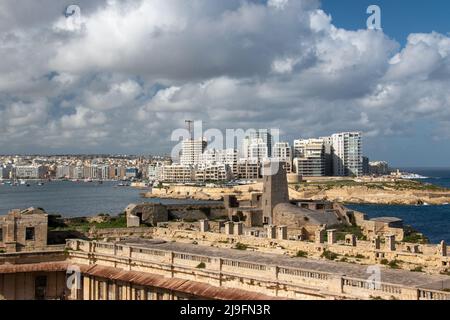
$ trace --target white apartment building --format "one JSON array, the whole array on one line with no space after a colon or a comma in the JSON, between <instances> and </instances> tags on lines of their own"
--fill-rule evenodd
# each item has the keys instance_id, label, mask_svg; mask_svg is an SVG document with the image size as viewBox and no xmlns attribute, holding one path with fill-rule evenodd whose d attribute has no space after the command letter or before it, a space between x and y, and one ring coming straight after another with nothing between
<instances>
[{"instance_id":1,"label":"white apartment building","mask_svg":"<svg viewBox=\"0 0 450 320\"><path fill-rule=\"evenodd\" d=\"M266 129L260 129L252 131L244 138L244 139L242 143L242 157L248 160L251 156L250 152L251 152L250 145L254 144L255 140L262 141L266 145L267 149L267 157L271 157L272 155L273 143L274 143L273 139L273 135L271 134L270 130Z\"/></svg>"},{"instance_id":2,"label":"white apartment building","mask_svg":"<svg viewBox=\"0 0 450 320\"><path fill-rule=\"evenodd\" d=\"M254 140L250 140L250 142L248 146L248 152L247 157L244 157L244 159L254 162L259 162L261 163L269 159L269 151L266 141L265 143L263 139L252 139Z\"/></svg>"},{"instance_id":3,"label":"white apartment building","mask_svg":"<svg viewBox=\"0 0 450 320\"><path fill-rule=\"evenodd\" d=\"M261 178L261 170L262 166L261 162L248 160L245 159L241 159L238 164L238 178L244 180L255 180Z\"/></svg>"},{"instance_id":4,"label":"white apartment building","mask_svg":"<svg viewBox=\"0 0 450 320\"><path fill-rule=\"evenodd\" d=\"M195 177L195 171L193 167L180 164L173 164L171 165L166 165L162 167L161 173L162 181L166 182L177 183L186 183L194 181Z\"/></svg>"},{"instance_id":5,"label":"white apartment building","mask_svg":"<svg viewBox=\"0 0 450 320\"><path fill-rule=\"evenodd\" d=\"M199 139L195 140L191 139L187 139L182 142L182 152L180 160L180 163L185 166L194 166L200 164L202 155L205 150L207 146L207 142L203 139Z\"/></svg>"},{"instance_id":6,"label":"white apartment building","mask_svg":"<svg viewBox=\"0 0 450 320\"><path fill-rule=\"evenodd\" d=\"M307 177L312 177L325 176L326 159L325 152L325 144L323 139L306 139L302 140L294 140L294 159L293 161L294 171L299 175Z\"/></svg>"},{"instance_id":7,"label":"white apartment building","mask_svg":"<svg viewBox=\"0 0 450 320\"><path fill-rule=\"evenodd\" d=\"M99 179L104 180L108 180L110 179L109 170L109 165L99 165L98 168L98 175Z\"/></svg>"},{"instance_id":8,"label":"white apartment building","mask_svg":"<svg viewBox=\"0 0 450 320\"><path fill-rule=\"evenodd\" d=\"M216 182L221 181L226 181L230 180L233 176L233 174L230 166L226 164L213 164L211 165L207 165L201 166L196 169L195 176L195 180L201 182L205 182L212 181Z\"/></svg>"},{"instance_id":9,"label":"white apartment building","mask_svg":"<svg viewBox=\"0 0 450 320\"><path fill-rule=\"evenodd\" d=\"M339 133L331 135L334 155L333 158L333 174L336 176L363 176L362 151L362 134L359 132L347 132L345 133Z\"/></svg>"},{"instance_id":10,"label":"white apartment building","mask_svg":"<svg viewBox=\"0 0 450 320\"><path fill-rule=\"evenodd\" d=\"M56 178L59 179L68 178L72 178L73 176L73 169L71 166L67 165L61 165L56 168Z\"/></svg>"},{"instance_id":11,"label":"white apartment building","mask_svg":"<svg viewBox=\"0 0 450 320\"><path fill-rule=\"evenodd\" d=\"M292 151L290 146L288 142L276 142L273 148L272 157L274 161L287 163L286 164L286 169L287 173L291 173L292 171Z\"/></svg>"},{"instance_id":12,"label":"white apartment building","mask_svg":"<svg viewBox=\"0 0 450 320\"><path fill-rule=\"evenodd\" d=\"M46 170L47 169L43 166L39 165L32 165L28 166L16 166L15 169L15 177L19 179L41 179L45 178Z\"/></svg>"},{"instance_id":13,"label":"white apartment building","mask_svg":"<svg viewBox=\"0 0 450 320\"><path fill-rule=\"evenodd\" d=\"M163 165L161 163L158 163L154 164L150 164L148 167L148 179L151 181L158 181L162 179L162 169Z\"/></svg>"},{"instance_id":14,"label":"white apartment building","mask_svg":"<svg viewBox=\"0 0 450 320\"><path fill-rule=\"evenodd\" d=\"M231 169L233 176L237 177L238 173L238 151L234 149L227 149L223 150L213 149L207 149L203 154L201 158L201 165L208 166L219 164L223 164L228 165Z\"/></svg>"}]
</instances>

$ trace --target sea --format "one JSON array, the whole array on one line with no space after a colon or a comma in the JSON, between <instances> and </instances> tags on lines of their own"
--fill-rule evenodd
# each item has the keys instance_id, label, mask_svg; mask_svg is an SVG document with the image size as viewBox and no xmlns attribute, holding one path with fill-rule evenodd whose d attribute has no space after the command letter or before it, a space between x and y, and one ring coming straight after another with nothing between
<instances>
[{"instance_id":1,"label":"sea","mask_svg":"<svg viewBox=\"0 0 450 320\"><path fill-rule=\"evenodd\" d=\"M23 185L17 186L4 185L0 184L0 215L6 214L10 210L20 208L36 207L45 209L48 213L61 215L65 217L92 216L102 213L113 215L122 213L129 203L154 202L171 204L175 203L196 203L195 201L159 199L143 199L140 194L145 191L129 187L119 187L117 182L92 183L65 181L52 181L40 186L36 182L31 182L29 187ZM419 230L434 243L438 243L443 240L450 244L450 204L437 206L432 205L416 206L369 205L349 205L350 208L366 213L370 218L390 216L403 219L405 224ZM417 173L428 178L419 181L450 188L450 169L402 168L402 171Z\"/></svg>"},{"instance_id":2,"label":"sea","mask_svg":"<svg viewBox=\"0 0 450 320\"><path fill-rule=\"evenodd\" d=\"M450 244L450 204L444 205L433 205L411 206L379 205L347 205L351 208L366 213L370 218L391 216L403 219L405 225L409 225L418 230L430 239L430 243L438 243L443 240ZM450 188L450 168L401 168L401 171L409 172L418 174L428 178L417 180L422 182L440 186Z\"/></svg>"},{"instance_id":3,"label":"sea","mask_svg":"<svg viewBox=\"0 0 450 320\"><path fill-rule=\"evenodd\" d=\"M120 187L118 182L104 182L101 184L94 182L53 181L49 182L44 182L44 185L40 185L36 182L28 181L29 186L23 185L13 186L5 184L0 184L0 215L4 215L9 211L13 209L23 209L31 207L42 208L49 214L59 214L65 217L85 217L94 216L101 213L115 215L122 213L130 203L154 202L167 204L186 203L196 203L196 201L186 200L158 199L144 199L140 194L150 190L137 189L132 187Z\"/></svg>"}]
</instances>

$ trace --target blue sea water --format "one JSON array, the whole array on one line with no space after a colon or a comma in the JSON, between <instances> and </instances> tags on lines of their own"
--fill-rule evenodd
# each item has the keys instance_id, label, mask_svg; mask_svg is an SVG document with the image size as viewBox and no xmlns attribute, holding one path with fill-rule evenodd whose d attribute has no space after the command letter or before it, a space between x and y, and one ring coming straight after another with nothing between
<instances>
[{"instance_id":1,"label":"blue sea water","mask_svg":"<svg viewBox=\"0 0 450 320\"><path fill-rule=\"evenodd\" d=\"M118 182L104 182L103 184L65 181L54 181L52 182L47 182L42 186L38 186L35 182L31 182L29 187L23 185L19 186L0 185L0 215L6 214L9 210L16 209L24 209L30 207L44 208L48 213L55 214L60 214L66 217L85 216L92 216L102 213L106 213L114 215L121 213L131 203L151 202L174 203L187 202L180 200L144 199L139 195L144 191L129 187L117 187Z\"/></svg>"},{"instance_id":2,"label":"blue sea water","mask_svg":"<svg viewBox=\"0 0 450 320\"><path fill-rule=\"evenodd\" d=\"M100 213L117 214L123 211L128 204L143 202L186 203L186 201L153 199L142 199L140 195L141 190L127 187L116 187L117 183L109 182L99 185L95 183L71 182L48 182L39 187L36 183L31 183L30 187L22 186L13 187L8 185L0 185L0 215L6 214L10 210L19 208L38 207L44 208L49 213L57 213L66 217L81 216L92 216ZM434 243L444 240L450 243L450 205L434 206L400 206L378 205L350 205L354 209L366 213L371 218L376 217L391 216L403 219L405 223L424 233ZM450 188L450 169L434 169L406 168L403 170L420 174L429 178L421 181Z\"/></svg>"},{"instance_id":3,"label":"blue sea water","mask_svg":"<svg viewBox=\"0 0 450 320\"><path fill-rule=\"evenodd\" d=\"M443 240L450 244L450 205L431 206L401 206L379 205L349 205L350 208L366 213L370 218L390 216L397 217L403 219L405 224L409 225L423 233L429 238L432 243L437 243ZM450 169L407 168L402 168L402 171L406 171L416 173L428 178L422 179L418 181L441 186L446 188L450 188Z\"/></svg>"}]
</instances>

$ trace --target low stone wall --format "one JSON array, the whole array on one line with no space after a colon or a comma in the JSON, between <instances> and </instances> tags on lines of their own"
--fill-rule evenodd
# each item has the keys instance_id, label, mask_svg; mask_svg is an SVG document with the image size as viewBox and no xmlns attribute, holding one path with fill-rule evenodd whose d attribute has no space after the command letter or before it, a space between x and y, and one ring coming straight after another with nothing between
<instances>
[{"instance_id":1,"label":"low stone wall","mask_svg":"<svg viewBox=\"0 0 450 320\"><path fill-rule=\"evenodd\" d=\"M118 238L141 237L151 237L153 234L153 228L143 227L136 228L126 228L104 229L91 229L88 234L89 238L93 239L110 238Z\"/></svg>"}]
</instances>

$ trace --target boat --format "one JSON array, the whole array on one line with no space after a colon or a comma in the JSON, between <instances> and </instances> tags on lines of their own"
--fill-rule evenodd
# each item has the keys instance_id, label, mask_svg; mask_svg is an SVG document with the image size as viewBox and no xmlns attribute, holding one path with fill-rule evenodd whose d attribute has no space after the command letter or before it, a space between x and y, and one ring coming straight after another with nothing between
<instances>
[{"instance_id":1,"label":"boat","mask_svg":"<svg viewBox=\"0 0 450 320\"><path fill-rule=\"evenodd\" d=\"M117 185L119 187L127 187L130 185L128 183L124 183L122 182Z\"/></svg>"},{"instance_id":2,"label":"boat","mask_svg":"<svg viewBox=\"0 0 450 320\"><path fill-rule=\"evenodd\" d=\"M402 175L401 174L401 179L411 180L420 179L427 179L429 178L418 174L410 173L406 173Z\"/></svg>"},{"instance_id":3,"label":"boat","mask_svg":"<svg viewBox=\"0 0 450 320\"><path fill-rule=\"evenodd\" d=\"M36 185L41 186L45 185L44 184L43 182L40 182Z\"/></svg>"}]
</instances>

